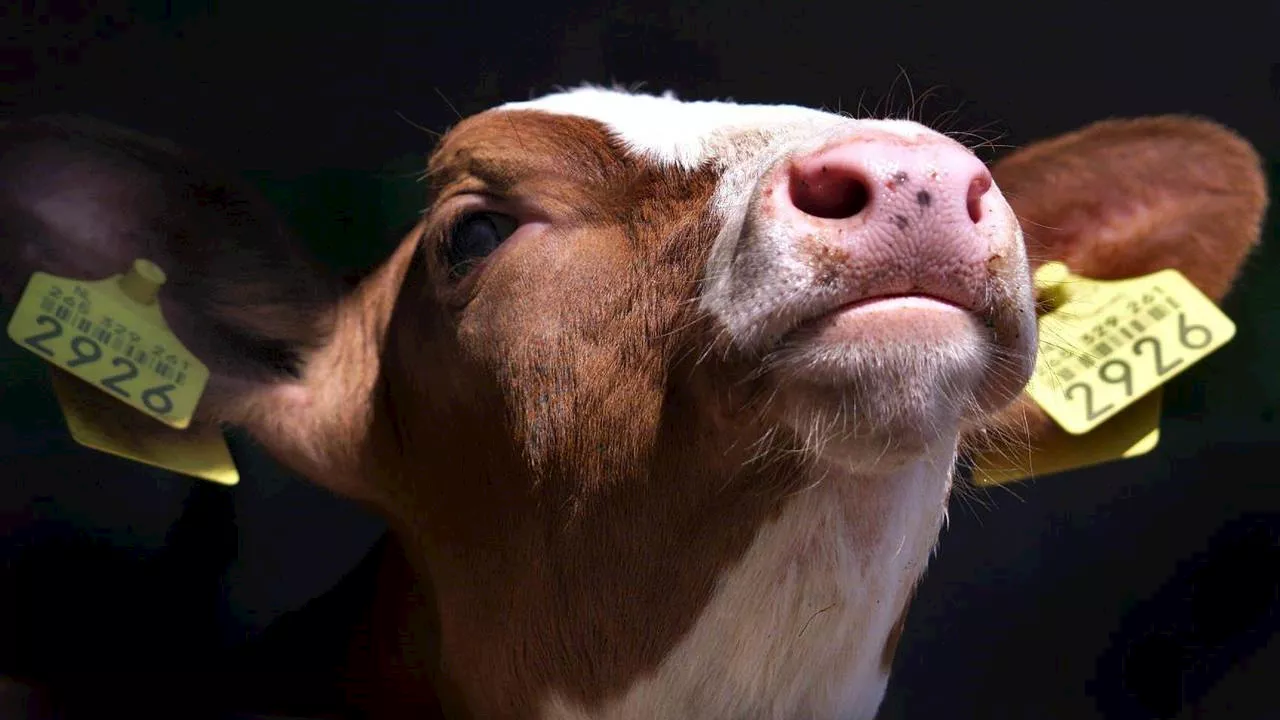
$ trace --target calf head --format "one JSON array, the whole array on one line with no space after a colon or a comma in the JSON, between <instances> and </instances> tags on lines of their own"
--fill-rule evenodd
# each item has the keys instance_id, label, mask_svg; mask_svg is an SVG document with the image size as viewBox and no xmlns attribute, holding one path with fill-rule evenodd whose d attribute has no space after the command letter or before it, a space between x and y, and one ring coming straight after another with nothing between
<instances>
[{"instance_id":1,"label":"calf head","mask_svg":"<svg viewBox=\"0 0 1280 720\"><path fill-rule=\"evenodd\" d=\"M1019 395L1034 363L1037 308L1029 277L1036 263L1059 258L1086 276L1125 277L1177 266L1215 299L1224 295L1258 232L1266 197L1257 158L1246 142L1214 124L1185 117L1113 121L1019 151L989 170L961 145L915 122L851 118L797 107L699 103L588 88L498 108L464 120L444 137L427 163L427 209L391 259L356 288L344 291L315 272L250 192L168 145L82 122L41 120L8 127L0 137L0 216L19 262L0 277L12 293L32 269L91 276L121 271L136 254L156 259L173 278L161 297L176 332L214 368L202 420L242 424L284 462L335 491L373 505L387 518L427 594L403 618L425 637L402 651L424 665L456 714L483 718L872 717L879 703L902 616L939 532L961 439L990 431L1022 444L1053 428Z\"/></svg>"}]
</instances>

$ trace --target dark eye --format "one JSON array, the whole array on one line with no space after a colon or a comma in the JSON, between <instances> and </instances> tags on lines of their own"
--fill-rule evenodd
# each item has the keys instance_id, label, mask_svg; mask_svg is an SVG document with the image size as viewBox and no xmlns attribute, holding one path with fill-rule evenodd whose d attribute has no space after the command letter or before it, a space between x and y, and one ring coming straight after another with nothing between
<instances>
[{"instance_id":1,"label":"dark eye","mask_svg":"<svg viewBox=\"0 0 1280 720\"><path fill-rule=\"evenodd\" d=\"M467 215L454 225L447 239L445 257L451 279L459 279L465 276L473 266L496 250L518 228L518 223L511 217L497 213L481 212Z\"/></svg>"}]
</instances>

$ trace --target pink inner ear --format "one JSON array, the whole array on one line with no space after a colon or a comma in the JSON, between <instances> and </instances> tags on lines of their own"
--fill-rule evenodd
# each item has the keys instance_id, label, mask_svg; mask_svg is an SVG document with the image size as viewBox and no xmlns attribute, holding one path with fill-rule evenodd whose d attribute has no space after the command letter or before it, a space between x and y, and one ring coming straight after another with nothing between
<instances>
[{"instance_id":1,"label":"pink inner ear","mask_svg":"<svg viewBox=\"0 0 1280 720\"><path fill-rule=\"evenodd\" d=\"M114 265L126 255L118 239L136 234L141 230L130 216L123 212L135 202L121 186L114 187L72 182L52 190L46 195L30 199L29 206L33 214L51 231L63 241L75 244L77 253L90 253L89 257L108 266L101 269L105 272L115 271ZM40 192L39 188L29 192Z\"/></svg>"},{"instance_id":2,"label":"pink inner ear","mask_svg":"<svg viewBox=\"0 0 1280 720\"><path fill-rule=\"evenodd\" d=\"M1260 159L1247 142L1216 124L1188 118L1166 117L1103 122L1064 136L1031 145L998 162L992 171L1023 226L1033 267L1049 260L1064 260L1076 273L1099 278L1131 277L1176 267L1214 300L1225 295L1250 249L1258 242L1267 199Z\"/></svg>"},{"instance_id":3,"label":"pink inner ear","mask_svg":"<svg viewBox=\"0 0 1280 720\"><path fill-rule=\"evenodd\" d=\"M5 226L15 236L5 239L22 247L21 256L35 267L60 275L97 278L123 271L146 245L147 231L141 221L155 210L154 185L142 171L75 145L46 138L24 145L4 147L0 165L0 204Z\"/></svg>"}]
</instances>

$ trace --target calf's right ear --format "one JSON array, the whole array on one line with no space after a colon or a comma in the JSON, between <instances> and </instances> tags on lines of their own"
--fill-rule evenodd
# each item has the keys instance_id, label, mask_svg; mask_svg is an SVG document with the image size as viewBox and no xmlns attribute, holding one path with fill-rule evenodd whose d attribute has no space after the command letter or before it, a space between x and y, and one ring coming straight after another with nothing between
<instances>
[{"instance_id":1,"label":"calf's right ear","mask_svg":"<svg viewBox=\"0 0 1280 720\"><path fill-rule=\"evenodd\" d=\"M1102 121L1070 133L1031 144L998 161L992 169L996 182L1021 221L1033 267L1052 260L1064 262L1076 275L1101 280L1118 280L1143 276L1165 269L1176 269L1215 303L1225 298L1259 239L1269 197L1260 157L1248 141L1217 123L1194 117L1162 116ZM1012 407L985 422L984 431L971 437L972 445L1013 458L1025 455L1026 447L1044 444L1066 435L1025 393Z\"/></svg>"},{"instance_id":2,"label":"calf's right ear","mask_svg":"<svg viewBox=\"0 0 1280 720\"><path fill-rule=\"evenodd\" d=\"M127 271L135 258L144 257L161 266L168 278L160 293L161 310L178 338L210 368L211 377L196 420L222 420L236 415L236 406L252 393L298 378L304 359L329 341L342 287L338 281L320 268L252 185L225 172L184 148L87 118L49 117L0 125L0 300L12 308L33 271L42 271L64 277L93 280Z\"/></svg>"}]
</instances>

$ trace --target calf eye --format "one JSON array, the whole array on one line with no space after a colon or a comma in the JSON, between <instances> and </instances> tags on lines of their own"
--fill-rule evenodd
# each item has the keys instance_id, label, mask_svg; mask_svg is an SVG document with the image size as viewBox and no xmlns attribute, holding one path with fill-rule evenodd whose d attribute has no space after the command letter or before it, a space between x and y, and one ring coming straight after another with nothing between
<instances>
[{"instance_id":1,"label":"calf eye","mask_svg":"<svg viewBox=\"0 0 1280 720\"><path fill-rule=\"evenodd\" d=\"M509 216L490 212L479 212L464 216L451 229L445 249L445 259L449 269L450 278L456 280L465 276L473 266L496 250L518 227L517 221Z\"/></svg>"}]
</instances>

